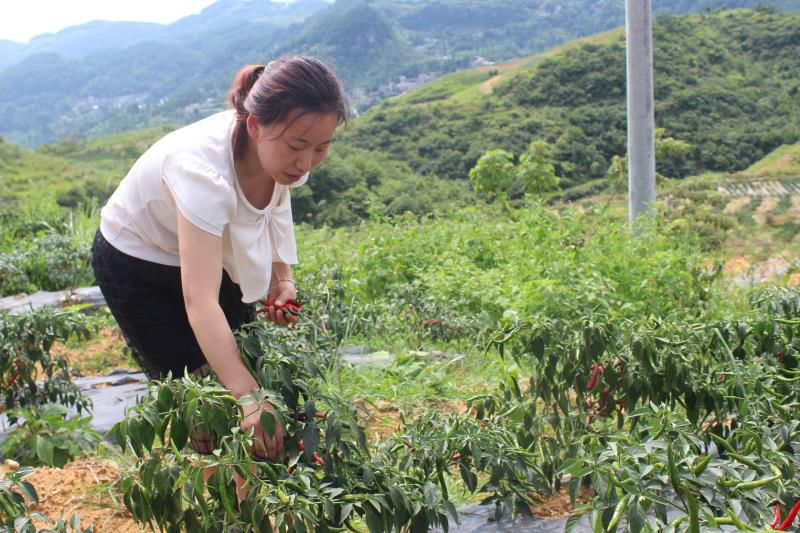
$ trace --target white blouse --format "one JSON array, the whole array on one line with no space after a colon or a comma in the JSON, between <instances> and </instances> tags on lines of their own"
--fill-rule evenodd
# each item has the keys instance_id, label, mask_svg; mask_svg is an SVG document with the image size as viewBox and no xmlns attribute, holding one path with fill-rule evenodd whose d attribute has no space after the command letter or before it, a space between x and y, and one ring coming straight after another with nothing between
<instances>
[{"instance_id":1,"label":"white blouse","mask_svg":"<svg viewBox=\"0 0 800 533\"><path fill-rule=\"evenodd\" d=\"M101 211L101 233L118 250L135 257L164 265L179 266L177 227L177 208L187 220L203 230L223 239L223 267L241 288L244 302L254 302L265 295L269 286L272 262L297 264L297 255L290 201L289 187L276 183L270 203L263 209L257 209L246 199L236 177L231 142L235 115L233 111L224 111L175 131L158 141L139 158ZM308 178L307 174L291 187L302 185Z\"/></svg>"}]
</instances>

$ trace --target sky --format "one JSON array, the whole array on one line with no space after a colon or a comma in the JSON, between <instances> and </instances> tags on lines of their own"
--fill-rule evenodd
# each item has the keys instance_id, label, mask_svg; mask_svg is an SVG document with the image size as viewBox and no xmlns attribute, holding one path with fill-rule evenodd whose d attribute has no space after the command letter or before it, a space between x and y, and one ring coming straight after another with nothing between
<instances>
[{"instance_id":1,"label":"sky","mask_svg":"<svg viewBox=\"0 0 800 533\"><path fill-rule=\"evenodd\" d=\"M217 0L0 0L0 38L25 43L32 37L43 33L56 32L66 27L85 23L94 20L155 22L165 24L173 22L183 17L199 12ZM273 0L284 2L292 0Z\"/></svg>"}]
</instances>

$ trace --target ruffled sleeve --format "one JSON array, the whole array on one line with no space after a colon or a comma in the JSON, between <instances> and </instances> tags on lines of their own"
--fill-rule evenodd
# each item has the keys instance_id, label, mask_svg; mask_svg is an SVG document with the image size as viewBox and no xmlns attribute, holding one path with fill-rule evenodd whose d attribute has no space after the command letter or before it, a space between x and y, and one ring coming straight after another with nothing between
<instances>
[{"instance_id":1,"label":"ruffled sleeve","mask_svg":"<svg viewBox=\"0 0 800 533\"><path fill-rule=\"evenodd\" d=\"M162 170L163 180L170 190L177 206L183 216L193 224L203 230L216 236L222 237L225 226L230 223L236 211L236 191L230 180L202 162L184 158L173 158L167 157Z\"/></svg>"}]
</instances>

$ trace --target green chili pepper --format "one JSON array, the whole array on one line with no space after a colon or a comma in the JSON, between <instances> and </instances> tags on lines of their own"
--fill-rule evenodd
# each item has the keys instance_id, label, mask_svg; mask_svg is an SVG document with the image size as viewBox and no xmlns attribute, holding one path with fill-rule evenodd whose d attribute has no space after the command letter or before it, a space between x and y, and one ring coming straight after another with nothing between
<instances>
[{"instance_id":1,"label":"green chili pepper","mask_svg":"<svg viewBox=\"0 0 800 533\"><path fill-rule=\"evenodd\" d=\"M752 531L757 531L756 529L742 522L732 509L727 509L727 513L731 520L733 525L734 525L741 530Z\"/></svg>"},{"instance_id":2,"label":"green chili pepper","mask_svg":"<svg viewBox=\"0 0 800 533\"><path fill-rule=\"evenodd\" d=\"M699 505L697 500L692 492L686 491L685 495L689 519L689 533L700 533L699 520Z\"/></svg>"},{"instance_id":3,"label":"green chili pepper","mask_svg":"<svg viewBox=\"0 0 800 533\"><path fill-rule=\"evenodd\" d=\"M669 478L672 485L675 491L679 496L683 497L683 488L680 482L678 470L676 464L674 454L671 446L668 449L668 468Z\"/></svg>"},{"instance_id":4,"label":"green chili pepper","mask_svg":"<svg viewBox=\"0 0 800 533\"><path fill-rule=\"evenodd\" d=\"M729 456L739 462L755 470L759 474L763 476L764 472L763 468L758 465L754 462L735 452L729 452Z\"/></svg>"},{"instance_id":5,"label":"green chili pepper","mask_svg":"<svg viewBox=\"0 0 800 533\"><path fill-rule=\"evenodd\" d=\"M710 462L712 458L712 454L707 454L702 458L693 466L691 470L694 475L698 476L702 474Z\"/></svg>"},{"instance_id":6,"label":"green chili pepper","mask_svg":"<svg viewBox=\"0 0 800 533\"><path fill-rule=\"evenodd\" d=\"M776 481L782 477L781 475L774 475L767 478L746 482L739 483L733 487L733 491L742 490L747 490L756 488L764 486Z\"/></svg>"},{"instance_id":7,"label":"green chili pepper","mask_svg":"<svg viewBox=\"0 0 800 533\"><path fill-rule=\"evenodd\" d=\"M617 526L621 518L625 512L627 508L629 502L632 497L631 495L625 495L617 504L615 510L608 525L607 531L612 532L616 531Z\"/></svg>"},{"instance_id":8,"label":"green chili pepper","mask_svg":"<svg viewBox=\"0 0 800 533\"><path fill-rule=\"evenodd\" d=\"M287 495L280 488L276 488L276 495L280 502L284 505L289 505L290 501Z\"/></svg>"}]
</instances>

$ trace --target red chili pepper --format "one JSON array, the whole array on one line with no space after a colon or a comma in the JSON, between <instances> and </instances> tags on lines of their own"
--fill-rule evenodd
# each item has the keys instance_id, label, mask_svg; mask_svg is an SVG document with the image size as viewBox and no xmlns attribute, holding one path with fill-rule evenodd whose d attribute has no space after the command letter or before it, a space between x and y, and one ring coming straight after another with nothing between
<instances>
[{"instance_id":1,"label":"red chili pepper","mask_svg":"<svg viewBox=\"0 0 800 533\"><path fill-rule=\"evenodd\" d=\"M455 461L459 461L461 458L461 454L458 452L454 452L451 457L452 460Z\"/></svg>"},{"instance_id":2,"label":"red chili pepper","mask_svg":"<svg viewBox=\"0 0 800 533\"><path fill-rule=\"evenodd\" d=\"M780 521L781 519L781 514L780 505L776 504L775 510L775 514L773 522L770 525L771 528L775 529Z\"/></svg>"},{"instance_id":3,"label":"red chili pepper","mask_svg":"<svg viewBox=\"0 0 800 533\"><path fill-rule=\"evenodd\" d=\"M622 413L624 409L625 405L625 404L624 400L619 399L615 401L616 407L616 409L618 413Z\"/></svg>"},{"instance_id":4,"label":"red chili pepper","mask_svg":"<svg viewBox=\"0 0 800 533\"><path fill-rule=\"evenodd\" d=\"M790 512L785 519L780 525L777 529L783 531L790 526L793 522L797 514L800 509L800 500L798 500L792 508Z\"/></svg>"},{"instance_id":5,"label":"red chili pepper","mask_svg":"<svg viewBox=\"0 0 800 533\"><path fill-rule=\"evenodd\" d=\"M276 305L274 300L268 299L270 300L259 300L259 303L267 307L275 307L279 309L283 309L288 308L298 310L305 304L305 300L300 300L290 299L285 302L279 306Z\"/></svg>"},{"instance_id":6,"label":"red chili pepper","mask_svg":"<svg viewBox=\"0 0 800 533\"><path fill-rule=\"evenodd\" d=\"M305 421L307 420L307 416L305 412L300 412L302 413L296 413L295 416L299 421ZM315 412L314 417L322 420L326 420L328 415L322 412Z\"/></svg>"},{"instance_id":7,"label":"red chili pepper","mask_svg":"<svg viewBox=\"0 0 800 533\"><path fill-rule=\"evenodd\" d=\"M325 466L325 461L316 453L312 453L311 458L321 466ZM303 442L299 442L298 448L299 446L300 451L305 451Z\"/></svg>"},{"instance_id":8,"label":"red chili pepper","mask_svg":"<svg viewBox=\"0 0 800 533\"><path fill-rule=\"evenodd\" d=\"M278 309L293 315L298 316L302 307L306 302L302 300L289 299L280 306L275 305L275 300L259 300L259 303L267 307L255 310L258 313L269 314L271 308Z\"/></svg>"},{"instance_id":9,"label":"red chili pepper","mask_svg":"<svg viewBox=\"0 0 800 533\"><path fill-rule=\"evenodd\" d=\"M590 379L587 385L587 391L591 392L594 388L597 382L597 376L605 371L602 366L593 363L592 368L592 374Z\"/></svg>"},{"instance_id":10,"label":"red chili pepper","mask_svg":"<svg viewBox=\"0 0 800 533\"><path fill-rule=\"evenodd\" d=\"M775 357L779 359L782 357L783 353L781 351L777 351L775 354Z\"/></svg>"},{"instance_id":11,"label":"red chili pepper","mask_svg":"<svg viewBox=\"0 0 800 533\"><path fill-rule=\"evenodd\" d=\"M17 359L14 363L13 367L15 370L12 374L10 379L6 385L6 388L9 388L14 385L14 384L18 378L18 374L17 369L18 371L21 361Z\"/></svg>"}]
</instances>

